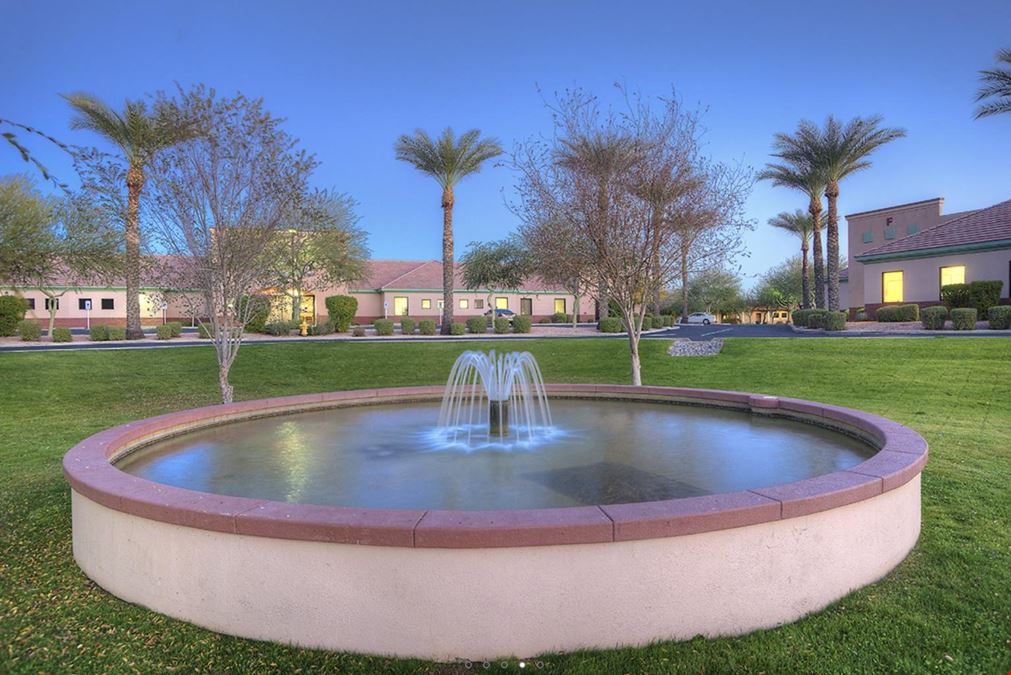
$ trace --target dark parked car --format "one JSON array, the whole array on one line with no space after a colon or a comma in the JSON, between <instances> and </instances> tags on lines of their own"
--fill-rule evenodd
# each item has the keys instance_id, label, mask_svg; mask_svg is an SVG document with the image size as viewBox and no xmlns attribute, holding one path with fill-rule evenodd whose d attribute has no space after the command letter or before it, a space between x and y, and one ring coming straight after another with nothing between
<instances>
[{"instance_id":1,"label":"dark parked car","mask_svg":"<svg viewBox=\"0 0 1011 675\"><path fill-rule=\"evenodd\" d=\"M514 311L507 309L496 309L492 310L485 311L485 316L491 316L494 310L494 318L505 317L511 320L515 315Z\"/></svg>"}]
</instances>

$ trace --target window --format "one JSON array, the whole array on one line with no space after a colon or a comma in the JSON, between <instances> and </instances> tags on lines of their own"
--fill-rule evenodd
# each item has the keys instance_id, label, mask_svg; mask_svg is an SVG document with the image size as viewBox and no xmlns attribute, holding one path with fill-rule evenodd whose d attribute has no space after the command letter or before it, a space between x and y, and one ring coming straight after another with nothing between
<instances>
[{"instance_id":1,"label":"window","mask_svg":"<svg viewBox=\"0 0 1011 675\"><path fill-rule=\"evenodd\" d=\"M939 284L940 288L950 284L960 284L965 283L965 265L960 266L954 266L940 267L939 272L940 279Z\"/></svg>"},{"instance_id":2,"label":"window","mask_svg":"<svg viewBox=\"0 0 1011 675\"><path fill-rule=\"evenodd\" d=\"M469 299L460 299L459 302L459 308L462 309L469 309Z\"/></svg>"},{"instance_id":3,"label":"window","mask_svg":"<svg viewBox=\"0 0 1011 675\"><path fill-rule=\"evenodd\" d=\"M893 227L886 227L884 231L884 238L887 240L894 240L896 237L896 229Z\"/></svg>"},{"instance_id":4,"label":"window","mask_svg":"<svg viewBox=\"0 0 1011 675\"><path fill-rule=\"evenodd\" d=\"M101 301L101 310L113 310L115 307L114 298L103 298Z\"/></svg>"},{"instance_id":5,"label":"window","mask_svg":"<svg viewBox=\"0 0 1011 675\"><path fill-rule=\"evenodd\" d=\"M27 304L27 309L30 310L34 310L35 308L35 299L33 298L25 298L25 300Z\"/></svg>"},{"instance_id":6,"label":"window","mask_svg":"<svg viewBox=\"0 0 1011 675\"><path fill-rule=\"evenodd\" d=\"M437 306L440 311L444 308L444 300L440 298L437 302Z\"/></svg>"},{"instance_id":7,"label":"window","mask_svg":"<svg viewBox=\"0 0 1011 675\"><path fill-rule=\"evenodd\" d=\"M79 309L82 310L88 309L89 307L93 307L92 303L90 298L79 298Z\"/></svg>"},{"instance_id":8,"label":"window","mask_svg":"<svg viewBox=\"0 0 1011 675\"><path fill-rule=\"evenodd\" d=\"M903 302L903 271L892 271L882 273L882 301L885 303Z\"/></svg>"},{"instance_id":9,"label":"window","mask_svg":"<svg viewBox=\"0 0 1011 675\"><path fill-rule=\"evenodd\" d=\"M408 316L409 309L408 298L405 296L394 296L394 316Z\"/></svg>"},{"instance_id":10,"label":"window","mask_svg":"<svg viewBox=\"0 0 1011 675\"><path fill-rule=\"evenodd\" d=\"M475 309L484 309L484 300L482 299L475 299L474 304Z\"/></svg>"},{"instance_id":11,"label":"window","mask_svg":"<svg viewBox=\"0 0 1011 675\"><path fill-rule=\"evenodd\" d=\"M421 308L424 309L431 309L432 305L431 303L431 299L421 299Z\"/></svg>"},{"instance_id":12,"label":"window","mask_svg":"<svg viewBox=\"0 0 1011 675\"><path fill-rule=\"evenodd\" d=\"M523 315L528 316L532 315L532 298L521 298L520 310L520 314Z\"/></svg>"},{"instance_id":13,"label":"window","mask_svg":"<svg viewBox=\"0 0 1011 675\"><path fill-rule=\"evenodd\" d=\"M566 299L562 298L556 298L554 301L554 313L566 314Z\"/></svg>"},{"instance_id":14,"label":"window","mask_svg":"<svg viewBox=\"0 0 1011 675\"><path fill-rule=\"evenodd\" d=\"M48 311L53 308L57 310L59 309L59 299L45 298L45 310Z\"/></svg>"},{"instance_id":15,"label":"window","mask_svg":"<svg viewBox=\"0 0 1011 675\"><path fill-rule=\"evenodd\" d=\"M873 232L868 231L863 233L863 243L872 243L873 241Z\"/></svg>"},{"instance_id":16,"label":"window","mask_svg":"<svg viewBox=\"0 0 1011 675\"><path fill-rule=\"evenodd\" d=\"M906 230L907 230L907 235L917 234L919 228L918 224L908 224Z\"/></svg>"},{"instance_id":17,"label":"window","mask_svg":"<svg viewBox=\"0 0 1011 675\"><path fill-rule=\"evenodd\" d=\"M495 300L495 309L508 309L508 298L504 297L496 297Z\"/></svg>"}]
</instances>

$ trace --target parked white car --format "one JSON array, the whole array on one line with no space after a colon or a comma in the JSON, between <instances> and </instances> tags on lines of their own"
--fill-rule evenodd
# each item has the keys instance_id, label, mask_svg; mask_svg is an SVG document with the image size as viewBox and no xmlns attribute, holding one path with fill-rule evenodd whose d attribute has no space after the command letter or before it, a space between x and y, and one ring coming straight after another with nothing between
<instances>
[{"instance_id":1,"label":"parked white car","mask_svg":"<svg viewBox=\"0 0 1011 675\"><path fill-rule=\"evenodd\" d=\"M684 322L688 324L698 324L709 325L716 322L716 317L711 314L703 312L695 312L687 316Z\"/></svg>"}]
</instances>

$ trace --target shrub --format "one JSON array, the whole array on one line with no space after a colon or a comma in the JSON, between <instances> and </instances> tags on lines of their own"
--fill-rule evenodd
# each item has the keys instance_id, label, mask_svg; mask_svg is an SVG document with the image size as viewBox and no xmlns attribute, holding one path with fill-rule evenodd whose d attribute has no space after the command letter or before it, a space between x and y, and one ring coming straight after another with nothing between
<instances>
[{"instance_id":1,"label":"shrub","mask_svg":"<svg viewBox=\"0 0 1011 675\"><path fill-rule=\"evenodd\" d=\"M466 320L466 327L468 332L473 333L487 333L487 319L483 316L474 316L476 317L471 317Z\"/></svg>"},{"instance_id":2,"label":"shrub","mask_svg":"<svg viewBox=\"0 0 1011 675\"><path fill-rule=\"evenodd\" d=\"M413 335L415 331L415 320L408 318L403 318L401 321L401 332L405 335Z\"/></svg>"},{"instance_id":3,"label":"shrub","mask_svg":"<svg viewBox=\"0 0 1011 675\"><path fill-rule=\"evenodd\" d=\"M514 333L530 333L532 324L531 317L527 316L517 316L513 318L512 328Z\"/></svg>"},{"instance_id":4,"label":"shrub","mask_svg":"<svg viewBox=\"0 0 1011 675\"><path fill-rule=\"evenodd\" d=\"M893 305L881 307L876 310L876 317L878 321L885 322L909 322L918 321L920 318L919 306L915 304L905 304L901 305Z\"/></svg>"},{"instance_id":5,"label":"shrub","mask_svg":"<svg viewBox=\"0 0 1011 675\"><path fill-rule=\"evenodd\" d=\"M817 309L812 309L800 309L792 311L792 321L795 326L800 327L808 327L808 319L813 312L822 311Z\"/></svg>"},{"instance_id":6,"label":"shrub","mask_svg":"<svg viewBox=\"0 0 1011 675\"><path fill-rule=\"evenodd\" d=\"M826 310L820 309L808 310L809 314L807 316L807 327L813 329L824 329L827 316L830 313Z\"/></svg>"},{"instance_id":7,"label":"shrub","mask_svg":"<svg viewBox=\"0 0 1011 675\"><path fill-rule=\"evenodd\" d=\"M662 327L672 327L674 324L674 316L670 315L664 315L660 317L662 321Z\"/></svg>"},{"instance_id":8,"label":"shrub","mask_svg":"<svg viewBox=\"0 0 1011 675\"><path fill-rule=\"evenodd\" d=\"M954 308L967 307L970 305L969 288L969 284L962 283L960 284L949 284L941 287L941 299L949 309Z\"/></svg>"},{"instance_id":9,"label":"shrub","mask_svg":"<svg viewBox=\"0 0 1011 675\"><path fill-rule=\"evenodd\" d=\"M167 322L165 325L169 326L171 330L171 337L180 337L182 332L182 322L173 321L171 322Z\"/></svg>"},{"instance_id":10,"label":"shrub","mask_svg":"<svg viewBox=\"0 0 1011 675\"><path fill-rule=\"evenodd\" d=\"M351 296L341 295L329 296L325 298L325 304L327 308L330 322L333 325L336 332L344 332L348 331L356 313L357 313L358 303L357 299Z\"/></svg>"},{"instance_id":11,"label":"shrub","mask_svg":"<svg viewBox=\"0 0 1011 675\"><path fill-rule=\"evenodd\" d=\"M452 322L451 325L450 335L464 335L466 331L467 326L463 323L456 322Z\"/></svg>"},{"instance_id":12,"label":"shrub","mask_svg":"<svg viewBox=\"0 0 1011 675\"><path fill-rule=\"evenodd\" d=\"M951 317L954 330L974 330L976 326L977 316L977 312L975 308L956 308L951 310Z\"/></svg>"},{"instance_id":13,"label":"shrub","mask_svg":"<svg viewBox=\"0 0 1011 675\"><path fill-rule=\"evenodd\" d=\"M641 330L651 330L653 327L653 317L649 315L643 317L641 325Z\"/></svg>"},{"instance_id":14,"label":"shrub","mask_svg":"<svg viewBox=\"0 0 1011 675\"><path fill-rule=\"evenodd\" d=\"M269 298L262 295L255 295L240 297L240 314L246 311L249 304L249 320L245 325L245 330L250 332L261 333L265 332L265 326L269 317L271 306Z\"/></svg>"},{"instance_id":15,"label":"shrub","mask_svg":"<svg viewBox=\"0 0 1011 675\"><path fill-rule=\"evenodd\" d=\"M826 331L840 331L845 330L848 313L845 311L835 311L833 312L827 312L823 320L823 326Z\"/></svg>"},{"instance_id":16,"label":"shrub","mask_svg":"<svg viewBox=\"0 0 1011 675\"><path fill-rule=\"evenodd\" d=\"M52 341L57 343L72 342L73 340L72 334L70 328L54 328L52 332Z\"/></svg>"},{"instance_id":17,"label":"shrub","mask_svg":"<svg viewBox=\"0 0 1011 675\"><path fill-rule=\"evenodd\" d=\"M870 321L870 317L868 313L864 311L857 311L855 318L856 321Z\"/></svg>"},{"instance_id":18,"label":"shrub","mask_svg":"<svg viewBox=\"0 0 1011 675\"><path fill-rule=\"evenodd\" d=\"M354 326L352 330L352 337L366 337L366 331L363 326Z\"/></svg>"},{"instance_id":19,"label":"shrub","mask_svg":"<svg viewBox=\"0 0 1011 675\"><path fill-rule=\"evenodd\" d=\"M41 337L41 326L33 320L20 320L16 326L16 330L22 341L39 341Z\"/></svg>"},{"instance_id":20,"label":"shrub","mask_svg":"<svg viewBox=\"0 0 1011 675\"><path fill-rule=\"evenodd\" d=\"M556 312L551 316L551 322L556 323L571 323L573 319L571 314Z\"/></svg>"},{"instance_id":21,"label":"shrub","mask_svg":"<svg viewBox=\"0 0 1011 675\"><path fill-rule=\"evenodd\" d=\"M382 336L388 336L393 335L394 329L394 324L392 320L386 319L377 319L372 323L377 335Z\"/></svg>"},{"instance_id":22,"label":"shrub","mask_svg":"<svg viewBox=\"0 0 1011 675\"><path fill-rule=\"evenodd\" d=\"M421 320L418 327L421 335L436 335L436 322L433 320L427 320Z\"/></svg>"},{"instance_id":23,"label":"shrub","mask_svg":"<svg viewBox=\"0 0 1011 675\"><path fill-rule=\"evenodd\" d=\"M498 317L494 319L494 334L505 334L510 332L510 323L508 318L504 317Z\"/></svg>"},{"instance_id":24,"label":"shrub","mask_svg":"<svg viewBox=\"0 0 1011 675\"><path fill-rule=\"evenodd\" d=\"M26 300L18 296L6 295L0 295L0 337L14 336L17 330L18 323L23 320L28 308L28 304Z\"/></svg>"},{"instance_id":25,"label":"shrub","mask_svg":"<svg viewBox=\"0 0 1011 675\"><path fill-rule=\"evenodd\" d=\"M108 339L117 341L126 339L126 331L125 327L108 326Z\"/></svg>"},{"instance_id":26,"label":"shrub","mask_svg":"<svg viewBox=\"0 0 1011 675\"><path fill-rule=\"evenodd\" d=\"M969 303L967 306L977 309L977 317L986 317L988 311L991 307L999 305L1000 301L1000 296L1003 285L1003 281L997 280L990 281L982 280L980 281L974 281L969 284Z\"/></svg>"},{"instance_id":27,"label":"shrub","mask_svg":"<svg viewBox=\"0 0 1011 675\"><path fill-rule=\"evenodd\" d=\"M944 329L948 314L948 308L942 305L926 307L920 312L922 325L925 330L940 330Z\"/></svg>"},{"instance_id":28,"label":"shrub","mask_svg":"<svg viewBox=\"0 0 1011 675\"><path fill-rule=\"evenodd\" d=\"M319 336L328 335L333 333L333 326L328 322L323 322L308 326L307 334L311 336Z\"/></svg>"},{"instance_id":29,"label":"shrub","mask_svg":"<svg viewBox=\"0 0 1011 675\"><path fill-rule=\"evenodd\" d=\"M263 332L272 336L288 336L291 330L290 321L276 321L267 323L263 327Z\"/></svg>"},{"instance_id":30,"label":"shrub","mask_svg":"<svg viewBox=\"0 0 1011 675\"><path fill-rule=\"evenodd\" d=\"M156 336L158 340L167 340L173 338L172 331L172 327L166 324L156 326Z\"/></svg>"},{"instance_id":31,"label":"shrub","mask_svg":"<svg viewBox=\"0 0 1011 675\"><path fill-rule=\"evenodd\" d=\"M987 315L990 329L1001 330L1011 329L1011 305L1002 305L989 308Z\"/></svg>"},{"instance_id":32,"label":"shrub","mask_svg":"<svg viewBox=\"0 0 1011 675\"><path fill-rule=\"evenodd\" d=\"M623 332L622 320L617 317L609 317L598 320L598 331L605 333L618 333Z\"/></svg>"},{"instance_id":33,"label":"shrub","mask_svg":"<svg viewBox=\"0 0 1011 675\"><path fill-rule=\"evenodd\" d=\"M97 324L90 325L89 336L91 341L107 341L110 339L109 334L109 328L107 325Z\"/></svg>"},{"instance_id":34,"label":"shrub","mask_svg":"<svg viewBox=\"0 0 1011 675\"><path fill-rule=\"evenodd\" d=\"M211 339L211 325L202 322L199 323L197 328L198 338L205 339Z\"/></svg>"}]
</instances>

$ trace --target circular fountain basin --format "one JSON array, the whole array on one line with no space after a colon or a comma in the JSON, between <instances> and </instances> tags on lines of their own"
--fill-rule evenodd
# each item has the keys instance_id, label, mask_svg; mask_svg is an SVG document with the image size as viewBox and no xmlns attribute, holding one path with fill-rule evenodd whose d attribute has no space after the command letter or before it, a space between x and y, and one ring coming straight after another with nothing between
<instances>
[{"instance_id":1,"label":"circular fountain basin","mask_svg":"<svg viewBox=\"0 0 1011 675\"><path fill-rule=\"evenodd\" d=\"M710 390L604 385L548 385L557 432L535 446L456 448L429 433L442 386L328 393L244 402L173 413L115 427L84 440L66 455L63 468L72 488L74 556L83 571L103 588L126 600L220 632L313 647L442 660L477 659L743 633L792 621L886 575L913 548L920 529L920 474L928 453L923 437L895 422L859 411L786 398Z\"/></svg>"}]
</instances>

